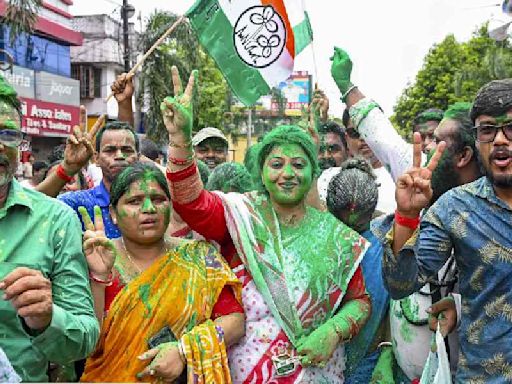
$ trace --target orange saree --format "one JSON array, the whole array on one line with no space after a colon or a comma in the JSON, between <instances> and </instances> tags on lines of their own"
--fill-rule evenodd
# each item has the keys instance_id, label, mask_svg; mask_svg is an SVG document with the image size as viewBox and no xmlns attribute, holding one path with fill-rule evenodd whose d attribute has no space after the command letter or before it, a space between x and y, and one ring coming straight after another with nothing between
<instances>
[{"instance_id":1,"label":"orange saree","mask_svg":"<svg viewBox=\"0 0 512 384\"><path fill-rule=\"evenodd\" d=\"M87 361L85 371L80 381L85 382L138 382L136 375L148 365L149 361L142 361L136 358L149 349L148 341L167 326L182 344L187 362L187 381L195 383L231 383L226 351L222 333L210 319L213 307L225 285L231 285L239 302L241 294L241 285L221 256L213 246L205 242L187 242L159 259L153 265L132 281L117 295L104 322L97 348Z\"/></svg>"}]
</instances>

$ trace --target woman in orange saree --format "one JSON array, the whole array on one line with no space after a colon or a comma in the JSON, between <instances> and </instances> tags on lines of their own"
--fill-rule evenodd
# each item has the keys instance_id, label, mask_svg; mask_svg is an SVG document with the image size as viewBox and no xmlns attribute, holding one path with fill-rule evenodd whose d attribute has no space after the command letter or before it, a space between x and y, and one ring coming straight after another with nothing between
<instances>
[{"instance_id":1,"label":"woman in orange saree","mask_svg":"<svg viewBox=\"0 0 512 384\"><path fill-rule=\"evenodd\" d=\"M88 358L82 382L135 382L139 379L164 382L172 381L196 383L231 383L226 351L226 345L237 341L244 333L244 322L240 300L240 284L216 249L210 243L163 238L170 217L169 194L165 178L161 172L151 165L139 163L124 170L113 183L111 190L111 204L114 218L118 223L123 237L115 241L107 239L103 234L101 211L95 210L94 224L86 213L82 213L88 230L84 236L84 249L90 268L91 286L95 300L95 307L99 320L103 322L101 335L95 352ZM105 287L112 281L113 271L125 286L116 296L105 317Z\"/></svg>"}]
</instances>

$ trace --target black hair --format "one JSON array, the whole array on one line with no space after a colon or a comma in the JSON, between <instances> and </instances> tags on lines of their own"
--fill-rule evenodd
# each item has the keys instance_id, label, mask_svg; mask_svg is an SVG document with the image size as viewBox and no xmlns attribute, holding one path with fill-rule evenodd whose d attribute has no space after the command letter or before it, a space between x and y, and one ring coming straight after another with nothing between
<instances>
[{"instance_id":1,"label":"black hair","mask_svg":"<svg viewBox=\"0 0 512 384\"><path fill-rule=\"evenodd\" d=\"M474 131L473 130L473 123L470 118L471 104L466 102L458 102L449 106L449 107L444 114L444 119L448 119L456 121L458 125L458 129L452 135L454 145L451 148L452 153L460 153L466 146L472 148L475 156L477 152L476 148Z\"/></svg>"},{"instance_id":2,"label":"black hair","mask_svg":"<svg viewBox=\"0 0 512 384\"><path fill-rule=\"evenodd\" d=\"M345 150L348 150L348 147L345 135L345 130L339 125L335 122L333 121L329 121L324 124L321 125L319 129L319 133L322 134L333 133L339 136L340 139Z\"/></svg>"},{"instance_id":3,"label":"black hair","mask_svg":"<svg viewBox=\"0 0 512 384\"><path fill-rule=\"evenodd\" d=\"M147 162L135 162L123 170L114 180L111 186L110 197L110 202L112 207L117 208L117 205L120 199L128 190L131 184L145 179L149 177L157 181L168 198L171 198L166 178L162 172L154 164Z\"/></svg>"},{"instance_id":4,"label":"black hair","mask_svg":"<svg viewBox=\"0 0 512 384\"><path fill-rule=\"evenodd\" d=\"M140 146L139 138L138 136L130 124L125 122L119 121L113 121L108 123L100 129L96 136L96 151L99 152L101 147L101 143L102 137L105 131L112 130L125 130L129 131L133 134L135 142L136 151L139 152Z\"/></svg>"},{"instance_id":5,"label":"black hair","mask_svg":"<svg viewBox=\"0 0 512 384\"><path fill-rule=\"evenodd\" d=\"M151 140L145 138L141 140L140 141L140 153L144 156L154 161L157 159L161 152L157 145Z\"/></svg>"},{"instance_id":6,"label":"black hair","mask_svg":"<svg viewBox=\"0 0 512 384\"><path fill-rule=\"evenodd\" d=\"M342 117L342 121L345 128L345 129L349 127L350 121L350 119L349 108L346 108L343 113Z\"/></svg>"},{"instance_id":7,"label":"black hair","mask_svg":"<svg viewBox=\"0 0 512 384\"><path fill-rule=\"evenodd\" d=\"M33 171L38 171L42 169L48 168L48 163L47 163L44 161L35 161L32 166Z\"/></svg>"},{"instance_id":8,"label":"black hair","mask_svg":"<svg viewBox=\"0 0 512 384\"><path fill-rule=\"evenodd\" d=\"M370 164L363 158L358 157L349 159L342 163L340 172L333 177L328 186L327 197L326 201L329 212L341 221L355 230L359 232L365 229L372 217L376 207L378 199L378 185L376 181L376 177ZM342 214L356 214L361 218L365 219L364 228L357 228L358 222L349 222L351 218L345 218Z\"/></svg>"},{"instance_id":9,"label":"black hair","mask_svg":"<svg viewBox=\"0 0 512 384\"><path fill-rule=\"evenodd\" d=\"M502 80L498 80L492 81L483 86L478 92L474 101L470 114L470 118L474 126L475 121L478 116L486 115L495 117L506 114L512 107L512 79L504 79Z\"/></svg>"}]
</instances>

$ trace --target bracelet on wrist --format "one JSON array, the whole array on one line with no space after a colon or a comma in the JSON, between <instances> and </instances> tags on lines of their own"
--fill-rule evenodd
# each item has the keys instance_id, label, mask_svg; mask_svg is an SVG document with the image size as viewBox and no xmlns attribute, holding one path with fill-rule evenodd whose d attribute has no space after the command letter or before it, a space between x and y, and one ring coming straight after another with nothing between
<instances>
[{"instance_id":1,"label":"bracelet on wrist","mask_svg":"<svg viewBox=\"0 0 512 384\"><path fill-rule=\"evenodd\" d=\"M99 284L104 285L107 287L111 286L113 283L113 276L111 272L106 280L104 280L99 278L95 276L91 273L89 273L89 278L90 280Z\"/></svg>"},{"instance_id":2,"label":"bracelet on wrist","mask_svg":"<svg viewBox=\"0 0 512 384\"><path fill-rule=\"evenodd\" d=\"M406 227L413 230L416 230L420 222L420 218L419 214L416 218L409 218L401 215L398 211L395 211L395 222L399 225Z\"/></svg>"},{"instance_id":3,"label":"bracelet on wrist","mask_svg":"<svg viewBox=\"0 0 512 384\"><path fill-rule=\"evenodd\" d=\"M359 88L355 85L352 85L343 95L342 93L341 99L344 103L346 100L346 99L350 92L352 92L354 89Z\"/></svg>"},{"instance_id":4,"label":"bracelet on wrist","mask_svg":"<svg viewBox=\"0 0 512 384\"><path fill-rule=\"evenodd\" d=\"M192 149L192 142L193 141L189 140L183 143L178 143L171 141L169 142L169 146L174 148L187 149Z\"/></svg>"},{"instance_id":5,"label":"bracelet on wrist","mask_svg":"<svg viewBox=\"0 0 512 384\"><path fill-rule=\"evenodd\" d=\"M177 158L170 156L168 158L169 163L180 166L188 165L192 164L195 158L195 156L192 152L192 154L185 158Z\"/></svg>"},{"instance_id":6,"label":"bracelet on wrist","mask_svg":"<svg viewBox=\"0 0 512 384\"><path fill-rule=\"evenodd\" d=\"M56 169L56 174L59 178L67 183L73 181L74 177L67 174L62 164L59 164Z\"/></svg>"}]
</instances>

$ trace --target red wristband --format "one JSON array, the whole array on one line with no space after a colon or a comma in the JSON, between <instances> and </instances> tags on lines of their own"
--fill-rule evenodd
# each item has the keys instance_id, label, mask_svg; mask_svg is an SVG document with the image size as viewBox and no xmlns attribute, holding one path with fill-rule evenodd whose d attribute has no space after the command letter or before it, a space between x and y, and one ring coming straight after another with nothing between
<instances>
[{"instance_id":1,"label":"red wristband","mask_svg":"<svg viewBox=\"0 0 512 384\"><path fill-rule=\"evenodd\" d=\"M74 176L69 176L65 171L61 163L57 166L56 173L59 178L67 183L71 182L74 178Z\"/></svg>"},{"instance_id":2,"label":"red wristband","mask_svg":"<svg viewBox=\"0 0 512 384\"><path fill-rule=\"evenodd\" d=\"M420 217L414 218L408 218L400 215L398 211L395 211L395 222L399 225L415 230L418 226L420 222Z\"/></svg>"},{"instance_id":3,"label":"red wristband","mask_svg":"<svg viewBox=\"0 0 512 384\"><path fill-rule=\"evenodd\" d=\"M96 277L91 273L89 273L89 276L90 280L91 280L99 284L100 284L104 285L108 287L112 285L113 283L113 277L112 273L110 273L107 280L102 280Z\"/></svg>"}]
</instances>

